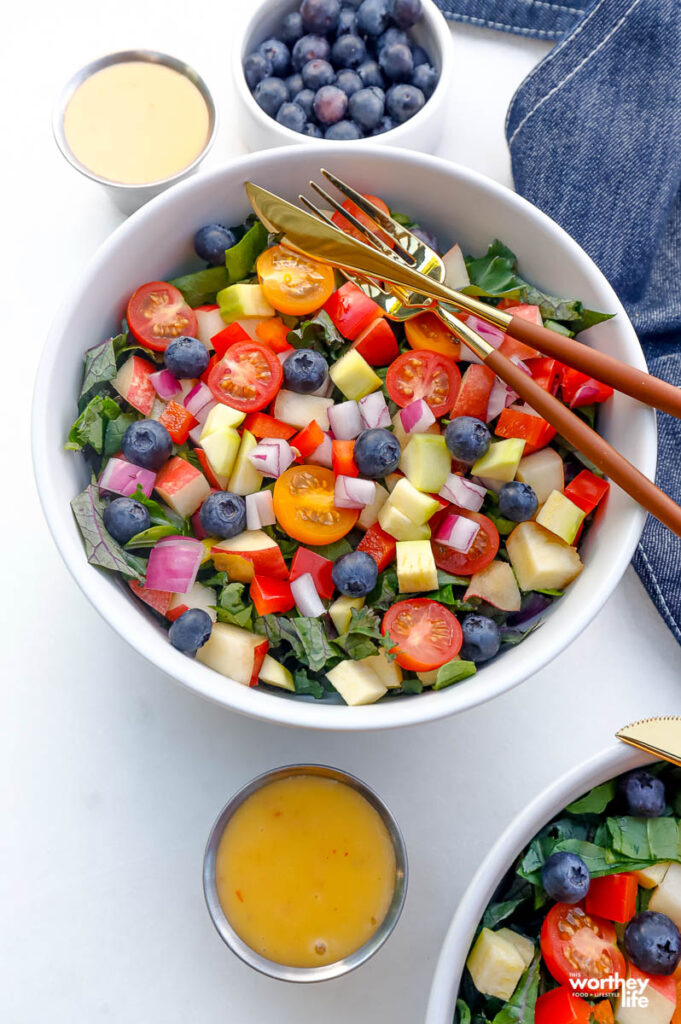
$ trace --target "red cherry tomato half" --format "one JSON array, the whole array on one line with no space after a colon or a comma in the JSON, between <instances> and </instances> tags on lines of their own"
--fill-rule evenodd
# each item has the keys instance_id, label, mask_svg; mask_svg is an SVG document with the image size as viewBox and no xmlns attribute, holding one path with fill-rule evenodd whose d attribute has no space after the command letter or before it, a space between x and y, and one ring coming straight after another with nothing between
<instances>
[{"instance_id":1,"label":"red cherry tomato half","mask_svg":"<svg viewBox=\"0 0 681 1024\"><path fill-rule=\"evenodd\" d=\"M386 379L386 386L390 397L397 405L404 407L419 399L425 399L437 419L453 409L461 383L461 375L455 362L450 358L439 353L428 350L420 350L402 353L389 367Z\"/></svg>"},{"instance_id":2,"label":"red cherry tomato half","mask_svg":"<svg viewBox=\"0 0 681 1024\"><path fill-rule=\"evenodd\" d=\"M454 513L473 520L481 527L469 551L464 554L436 541L431 542L437 568L454 575L468 576L481 571L492 562L498 552L500 540L498 530L492 521L484 515L451 505L444 513L437 512L430 522L433 533L444 515Z\"/></svg>"},{"instance_id":3,"label":"red cherry tomato half","mask_svg":"<svg viewBox=\"0 0 681 1024\"><path fill-rule=\"evenodd\" d=\"M456 617L441 603L425 598L417 598L398 602L387 611L383 619L381 628L383 634L389 633L396 645L393 649L398 664L405 669L412 671L431 671L440 667L457 655L462 645L462 630Z\"/></svg>"},{"instance_id":4,"label":"red cherry tomato half","mask_svg":"<svg viewBox=\"0 0 681 1024\"><path fill-rule=\"evenodd\" d=\"M625 976L625 960L617 945L617 938L614 926L608 921L586 913L582 904L571 905L559 903L551 908L542 926L540 940L542 954L549 972L560 985L570 986L570 979L587 980L591 978L604 979L617 974L621 977Z\"/></svg>"},{"instance_id":5,"label":"red cherry tomato half","mask_svg":"<svg viewBox=\"0 0 681 1024\"><path fill-rule=\"evenodd\" d=\"M387 233L380 229L375 221L358 207L352 200L348 199L341 205L362 224L377 235L392 249L395 244L394 239ZM335 225L346 233L360 241L367 243L367 238L345 217L337 211L332 214L332 220ZM364 198L372 203L384 213L390 217L390 210L386 203L380 198L370 194L363 194Z\"/></svg>"},{"instance_id":6,"label":"red cherry tomato half","mask_svg":"<svg viewBox=\"0 0 681 1024\"><path fill-rule=\"evenodd\" d=\"M223 358L211 370L208 380L208 384L216 400L241 411L252 412L261 409L270 403L279 389L283 379L283 372L281 364L276 355L266 346L257 342L250 341L236 343L228 348Z\"/></svg>"},{"instance_id":7,"label":"red cherry tomato half","mask_svg":"<svg viewBox=\"0 0 681 1024\"><path fill-rule=\"evenodd\" d=\"M129 329L142 346L155 351L164 351L169 343L180 336L196 337L198 328L197 319L193 310L185 301L180 291L172 285L161 281L145 283L135 291L129 300L126 311L126 317Z\"/></svg>"}]
</instances>

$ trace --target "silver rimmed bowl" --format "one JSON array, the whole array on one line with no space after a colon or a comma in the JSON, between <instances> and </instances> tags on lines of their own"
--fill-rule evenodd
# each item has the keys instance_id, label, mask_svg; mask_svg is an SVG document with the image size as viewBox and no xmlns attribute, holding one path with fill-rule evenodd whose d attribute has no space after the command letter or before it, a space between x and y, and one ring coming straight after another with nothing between
<instances>
[{"instance_id":1,"label":"silver rimmed bowl","mask_svg":"<svg viewBox=\"0 0 681 1024\"><path fill-rule=\"evenodd\" d=\"M205 851L203 870L203 884L206 903L215 928L226 945L244 962L261 973L282 981L308 983L335 979L357 968L375 954L392 932L400 916L406 896L408 872L406 847L397 822L385 804L372 789L356 777L339 769L317 764L295 764L271 770L253 779L234 795L219 814L212 828ZM385 917L370 939L350 955L330 964L309 968L282 965L260 955L242 940L231 925L223 909L218 896L216 876L216 861L218 848L224 831L233 814L254 792L273 782L299 775L323 777L343 783L358 792L377 811L387 830L394 849L396 870L393 896Z\"/></svg>"},{"instance_id":2,"label":"silver rimmed bowl","mask_svg":"<svg viewBox=\"0 0 681 1024\"><path fill-rule=\"evenodd\" d=\"M149 200L174 184L185 179L195 172L214 143L217 127L217 113L212 95L205 82L191 66L176 58L160 52L142 49L132 49L109 54L94 60L77 71L65 85L53 110L52 124L55 141L66 160L81 174L104 187L110 197L119 209L126 214L132 213ZM96 174L78 160L68 145L64 129L64 118L66 109L71 98L80 85L98 71L117 64L131 62L143 62L162 65L178 72L194 84L200 93L207 107L209 120L208 137L202 149L191 163L173 175L153 182L138 184L119 183Z\"/></svg>"}]
</instances>

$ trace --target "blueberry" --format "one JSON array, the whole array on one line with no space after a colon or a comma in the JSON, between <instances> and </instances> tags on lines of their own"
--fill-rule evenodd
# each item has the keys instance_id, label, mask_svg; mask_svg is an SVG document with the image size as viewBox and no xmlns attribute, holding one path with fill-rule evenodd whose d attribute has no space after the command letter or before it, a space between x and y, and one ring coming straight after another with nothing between
<instances>
[{"instance_id":1,"label":"blueberry","mask_svg":"<svg viewBox=\"0 0 681 1024\"><path fill-rule=\"evenodd\" d=\"M335 80L336 76L335 72L331 64L325 60L318 58L306 63L303 67L301 72L304 85L304 88L313 90L315 92L323 86L332 84Z\"/></svg>"},{"instance_id":2,"label":"blueberry","mask_svg":"<svg viewBox=\"0 0 681 1024\"><path fill-rule=\"evenodd\" d=\"M125 458L135 465L154 471L159 470L172 454L173 441L165 426L153 419L143 419L132 422L125 431L121 440L121 450Z\"/></svg>"},{"instance_id":3,"label":"blueberry","mask_svg":"<svg viewBox=\"0 0 681 1024\"><path fill-rule=\"evenodd\" d=\"M197 338L182 336L170 342L163 353L165 366L177 379L190 378L198 378L207 368L210 358L208 351L203 343Z\"/></svg>"},{"instance_id":4,"label":"blueberry","mask_svg":"<svg viewBox=\"0 0 681 1024\"><path fill-rule=\"evenodd\" d=\"M376 49L379 54L384 47L396 43L400 43L405 45L409 45L409 38L405 32L393 26L391 26L379 36L376 42Z\"/></svg>"},{"instance_id":5,"label":"blueberry","mask_svg":"<svg viewBox=\"0 0 681 1024\"><path fill-rule=\"evenodd\" d=\"M245 500L242 496L226 491L217 491L210 494L203 503L200 510L200 518L202 526L207 533L222 538L232 538L246 529L246 505Z\"/></svg>"},{"instance_id":6,"label":"blueberry","mask_svg":"<svg viewBox=\"0 0 681 1024\"><path fill-rule=\"evenodd\" d=\"M275 117L281 105L288 100L289 96L287 87L282 79L275 77L268 77L259 82L255 89L253 94L256 101L263 110L272 117Z\"/></svg>"},{"instance_id":7,"label":"blueberry","mask_svg":"<svg viewBox=\"0 0 681 1024\"><path fill-rule=\"evenodd\" d=\"M297 10L286 15L282 21L280 31L281 38L288 46L292 46L296 42L303 36L305 32L301 15Z\"/></svg>"},{"instance_id":8,"label":"blueberry","mask_svg":"<svg viewBox=\"0 0 681 1024\"><path fill-rule=\"evenodd\" d=\"M235 244L236 240L232 231L223 225L215 223L211 223L199 228L194 237L193 244L198 257L208 263L215 266L224 265L225 255L225 250L230 248Z\"/></svg>"},{"instance_id":9,"label":"blueberry","mask_svg":"<svg viewBox=\"0 0 681 1024\"><path fill-rule=\"evenodd\" d=\"M314 97L314 92L310 89L303 89L294 96L293 102L303 109L308 120L312 117Z\"/></svg>"},{"instance_id":10,"label":"blueberry","mask_svg":"<svg viewBox=\"0 0 681 1024\"><path fill-rule=\"evenodd\" d=\"M423 64L431 63L430 57L426 50L418 44L412 47L413 64L415 68Z\"/></svg>"},{"instance_id":11,"label":"blueberry","mask_svg":"<svg viewBox=\"0 0 681 1024\"><path fill-rule=\"evenodd\" d=\"M433 94L439 78L438 73L434 67L428 63L424 63L414 68L412 79L412 84L423 92L424 96L428 99Z\"/></svg>"},{"instance_id":12,"label":"blueberry","mask_svg":"<svg viewBox=\"0 0 681 1024\"><path fill-rule=\"evenodd\" d=\"M372 60L367 60L356 69L359 76L365 86L375 86L383 89L385 83L385 79L378 63Z\"/></svg>"},{"instance_id":13,"label":"blueberry","mask_svg":"<svg viewBox=\"0 0 681 1024\"><path fill-rule=\"evenodd\" d=\"M373 136L379 135L393 129L395 125L391 118L387 116L384 116L376 127L370 134Z\"/></svg>"},{"instance_id":14,"label":"blueberry","mask_svg":"<svg viewBox=\"0 0 681 1024\"><path fill-rule=\"evenodd\" d=\"M355 442L353 457L360 474L371 479L380 479L395 471L398 465L401 454L401 447L399 441L392 432L383 428L371 428L361 432Z\"/></svg>"},{"instance_id":15,"label":"blueberry","mask_svg":"<svg viewBox=\"0 0 681 1024\"><path fill-rule=\"evenodd\" d=\"M271 61L273 76L280 77L286 74L290 66L291 56L288 46L281 40L271 37L259 45L258 52L260 53Z\"/></svg>"},{"instance_id":16,"label":"blueberry","mask_svg":"<svg viewBox=\"0 0 681 1024\"><path fill-rule=\"evenodd\" d=\"M542 868L542 884L549 897L561 903L575 904L581 901L586 895L589 889L591 879L588 867L582 858L576 854L562 851L557 851L546 860Z\"/></svg>"},{"instance_id":17,"label":"blueberry","mask_svg":"<svg viewBox=\"0 0 681 1024\"><path fill-rule=\"evenodd\" d=\"M324 138L333 141L356 141L363 137L360 127L352 121L346 120L341 120L331 125L325 129Z\"/></svg>"},{"instance_id":18,"label":"blueberry","mask_svg":"<svg viewBox=\"0 0 681 1024\"><path fill-rule=\"evenodd\" d=\"M463 643L460 651L462 659L476 662L480 662L488 660L496 655L500 646L500 638L499 629L494 620L486 616L474 613L466 615L462 621Z\"/></svg>"},{"instance_id":19,"label":"blueberry","mask_svg":"<svg viewBox=\"0 0 681 1024\"><path fill-rule=\"evenodd\" d=\"M335 123L343 119L348 105L348 98L344 92L336 86L330 85L321 87L316 93L313 106L315 115L320 124L327 126Z\"/></svg>"},{"instance_id":20,"label":"blueberry","mask_svg":"<svg viewBox=\"0 0 681 1024\"><path fill-rule=\"evenodd\" d=\"M132 537L150 528L150 515L148 509L140 502L129 497L117 497L104 510L103 516L104 526L114 539L120 544L126 544Z\"/></svg>"},{"instance_id":21,"label":"blueberry","mask_svg":"<svg viewBox=\"0 0 681 1024\"><path fill-rule=\"evenodd\" d=\"M379 53L379 65L388 79L395 82L405 82L411 79L414 71L412 54L408 45L400 43L394 43L384 47Z\"/></svg>"},{"instance_id":22,"label":"blueberry","mask_svg":"<svg viewBox=\"0 0 681 1024\"><path fill-rule=\"evenodd\" d=\"M406 29L410 28L418 22L421 16L422 10L421 0L392 0L391 13L393 19L396 25L402 29Z\"/></svg>"},{"instance_id":23,"label":"blueberry","mask_svg":"<svg viewBox=\"0 0 681 1024\"><path fill-rule=\"evenodd\" d=\"M516 522L524 522L533 518L538 508L538 499L536 493L528 484L517 481L512 481L503 485L498 495L499 503L499 513L506 519Z\"/></svg>"},{"instance_id":24,"label":"blueberry","mask_svg":"<svg viewBox=\"0 0 681 1024\"><path fill-rule=\"evenodd\" d=\"M624 933L624 945L628 958L639 970L656 975L669 975L673 973L681 960L681 934L675 923L665 914L652 911L645 911L638 914L628 923Z\"/></svg>"},{"instance_id":25,"label":"blueberry","mask_svg":"<svg viewBox=\"0 0 681 1024\"><path fill-rule=\"evenodd\" d=\"M378 573L376 561L367 553L362 551L353 551L339 557L334 563L332 570L332 579L337 589L345 596L358 598L368 595L376 585Z\"/></svg>"},{"instance_id":26,"label":"blueberry","mask_svg":"<svg viewBox=\"0 0 681 1024\"><path fill-rule=\"evenodd\" d=\"M390 22L390 12L387 0L363 0L357 11L357 27L361 33L373 37L377 37L385 31Z\"/></svg>"},{"instance_id":27,"label":"blueberry","mask_svg":"<svg viewBox=\"0 0 681 1024\"><path fill-rule=\"evenodd\" d=\"M322 36L312 35L308 34L299 39L294 45L292 53L292 60L293 66L296 71L300 71L305 63L313 59L328 59L330 52L330 45L327 39Z\"/></svg>"},{"instance_id":28,"label":"blueberry","mask_svg":"<svg viewBox=\"0 0 681 1024\"><path fill-rule=\"evenodd\" d=\"M252 91L261 80L272 75L272 64L269 58L258 52L247 55L244 61L244 73L248 86Z\"/></svg>"},{"instance_id":29,"label":"blueberry","mask_svg":"<svg viewBox=\"0 0 681 1024\"><path fill-rule=\"evenodd\" d=\"M331 52L331 60L336 68L356 68L365 61L367 55L365 43L359 36L351 34L346 34L337 38L332 47Z\"/></svg>"},{"instance_id":30,"label":"blueberry","mask_svg":"<svg viewBox=\"0 0 681 1024\"><path fill-rule=\"evenodd\" d=\"M305 126L302 133L310 137L320 139L324 137L320 127L311 121L308 121Z\"/></svg>"},{"instance_id":31,"label":"blueberry","mask_svg":"<svg viewBox=\"0 0 681 1024\"><path fill-rule=\"evenodd\" d=\"M304 28L307 32L316 33L322 35L334 31L338 23L340 11L340 0L302 0L300 11Z\"/></svg>"},{"instance_id":32,"label":"blueberry","mask_svg":"<svg viewBox=\"0 0 681 1024\"><path fill-rule=\"evenodd\" d=\"M447 446L453 457L463 462L472 464L484 455L489 448L491 441L490 433L485 423L478 419L470 416L459 416L450 421L445 430L445 439Z\"/></svg>"},{"instance_id":33,"label":"blueberry","mask_svg":"<svg viewBox=\"0 0 681 1024\"><path fill-rule=\"evenodd\" d=\"M351 69L346 68L338 71L335 84L350 98L356 92L363 88L363 83L357 72Z\"/></svg>"},{"instance_id":34,"label":"blueberry","mask_svg":"<svg viewBox=\"0 0 681 1024\"><path fill-rule=\"evenodd\" d=\"M392 87L387 94L387 105L390 116L398 123L404 123L417 113L425 104L425 96L421 90L412 85L406 84L399 84Z\"/></svg>"},{"instance_id":35,"label":"blueberry","mask_svg":"<svg viewBox=\"0 0 681 1024\"><path fill-rule=\"evenodd\" d=\"M304 86L303 78L301 73L297 72L285 78L285 83L288 90L289 96L295 98L296 94L303 90Z\"/></svg>"},{"instance_id":36,"label":"blueberry","mask_svg":"<svg viewBox=\"0 0 681 1024\"><path fill-rule=\"evenodd\" d=\"M438 238L419 226L412 229L412 233L415 235L428 246L437 252L440 251Z\"/></svg>"},{"instance_id":37,"label":"blueberry","mask_svg":"<svg viewBox=\"0 0 681 1024\"><path fill-rule=\"evenodd\" d=\"M620 789L624 796L628 806L628 812L634 817L652 818L659 817L664 814L666 803L665 787L662 781L647 771L640 769L631 772L623 777L620 783Z\"/></svg>"},{"instance_id":38,"label":"blueberry","mask_svg":"<svg viewBox=\"0 0 681 1024\"><path fill-rule=\"evenodd\" d=\"M286 102L280 107L276 117L276 121L285 127L296 132L302 132L307 120L307 116L303 108L294 102Z\"/></svg>"},{"instance_id":39,"label":"blueberry","mask_svg":"<svg viewBox=\"0 0 681 1024\"><path fill-rule=\"evenodd\" d=\"M356 35L357 27L356 8L344 5L340 10L336 33L339 36L350 33Z\"/></svg>"},{"instance_id":40,"label":"blueberry","mask_svg":"<svg viewBox=\"0 0 681 1024\"><path fill-rule=\"evenodd\" d=\"M186 611L173 622L169 630L169 638L171 645L181 652L192 656L196 654L197 650L207 642L212 632L212 622L210 616L204 609L192 608Z\"/></svg>"},{"instance_id":41,"label":"blueberry","mask_svg":"<svg viewBox=\"0 0 681 1024\"><path fill-rule=\"evenodd\" d=\"M286 389L302 394L309 394L321 388L327 379L328 373L328 365L323 355L316 350L301 348L292 353L283 364L284 385Z\"/></svg>"},{"instance_id":42,"label":"blueberry","mask_svg":"<svg viewBox=\"0 0 681 1024\"><path fill-rule=\"evenodd\" d=\"M376 128L384 115L385 97L383 90L377 87L368 87L360 90L352 95L349 102L349 113L353 120L363 129L369 132Z\"/></svg>"}]
</instances>

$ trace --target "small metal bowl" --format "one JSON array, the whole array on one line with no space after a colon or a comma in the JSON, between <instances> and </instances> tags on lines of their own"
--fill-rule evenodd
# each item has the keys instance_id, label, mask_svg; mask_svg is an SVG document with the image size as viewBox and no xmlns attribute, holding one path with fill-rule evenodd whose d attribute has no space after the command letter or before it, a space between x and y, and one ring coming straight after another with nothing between
<instances>
[{"instance_id":1,"label":"small metal bowl","mask_svg":"<svg viewBox=\"0 0 681 1024\"><path fill-rule=\"evenodd\" d=\"M193 68L181 60L159 52L140 49L134 49L110 54L94 60L75 73L65 86L54 108L52 122L54 138L63 155L70 164L83 175L103 186L114 203L125 214L132 213L149 200L169 187L194 173L214 143L217 127L217 114L213 98L206 84ZM138 184L117 183L94 173L77 159L69 147L64 130L64 117L67 106L76 89L93 74L109 66L128 62L146 62L164 65L182 74L196 86L207 106L209 119L209 134L203 149L189 165L170 177L153 182Z\"/></svg>"},{"instance_id":2,"label":"small metal bowl","mask_svg":"<svg viewBox=\"0 0 681 1024\"><path fill-rule=\"evenodd\" d=\"M397 823L385 804L365 783L343 771L319 764L295 764L274 769L256 777L235 794L220 813L212 828L204 854L203 877L204 894L210 916L221 938L238 957L251 967L263 974L282 981L308 983L335 979L357 968L375 954L392 932L400 916L406 896L408 871L406 847ZM363 796L378 813L387 829L394 848L396 867L395 886L392 900L384 919L369 941L348 956L331 964L309 968L281 965L258 954L239 937L228 920L219 901L216 880L216 859L218 847L226 825L234 813L255 791L272 782L296 775L313 775L331 779L346 784Z\"/></svg>"}]
</instances>

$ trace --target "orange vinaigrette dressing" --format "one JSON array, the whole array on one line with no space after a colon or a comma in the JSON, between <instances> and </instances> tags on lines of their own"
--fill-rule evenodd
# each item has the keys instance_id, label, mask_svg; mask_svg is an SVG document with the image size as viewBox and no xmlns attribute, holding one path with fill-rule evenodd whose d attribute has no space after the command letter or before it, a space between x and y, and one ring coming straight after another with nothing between
<instances>
[{"instance_id":1,"label":"orange vinaigrette dressing","mask_svg":"<svg viewBox=\"0 0 681 1024\"><path fill-rule=\"evenodd\" d=\"M311 775L297 775L269 783L249 796L228 821L217 851L216 878L219 901L232 927L246 944L267 959L287 966L314 967L335 962L354 952L371 938L385 917L394 894L396 869L394 847L382 818L361 794L342 782Z\"/></svg>"}]
</instances>

